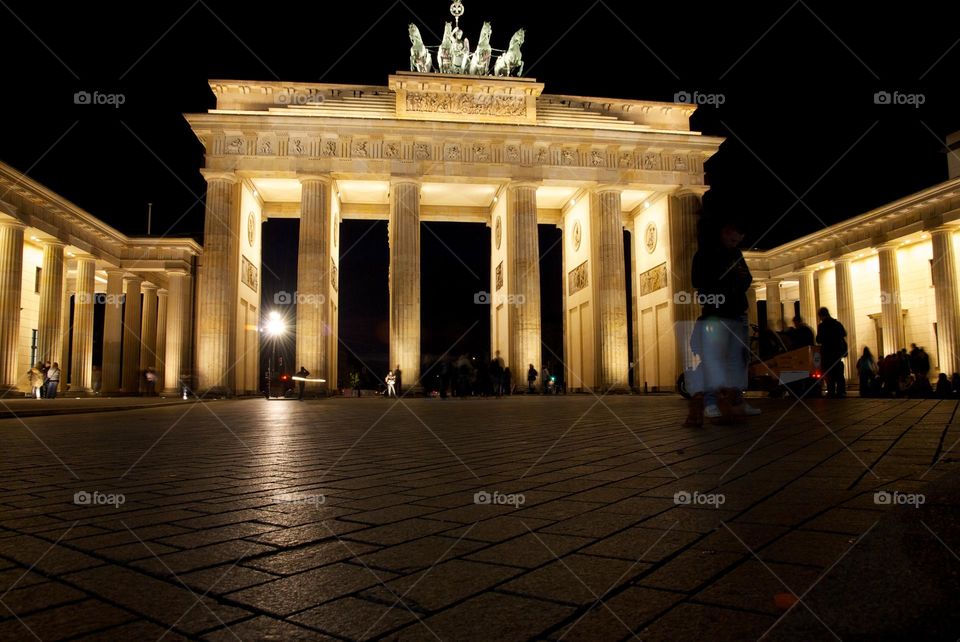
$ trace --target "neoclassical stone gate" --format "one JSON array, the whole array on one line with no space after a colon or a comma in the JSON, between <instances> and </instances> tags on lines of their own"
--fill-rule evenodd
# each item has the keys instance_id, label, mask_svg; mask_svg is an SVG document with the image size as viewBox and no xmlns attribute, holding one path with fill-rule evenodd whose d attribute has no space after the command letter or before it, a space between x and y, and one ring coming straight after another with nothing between
<instances>
[{"instance_id":1,"label":"neoclassical stone gate","mask_svg":"<svg viewBox=\"0 0 960 642\"><path fill-rule=\"evenodd\" d=\"M480 222L491 226L491 353L499 350L515 373L560 355L541 355L538 224L556 224L563 232L565 378L571 390L627 389L629 373L628 342L634 341L636 385L671 387L678 368L673 323L696 317L696 306L686 304L697 211L705 187L703 165L723 141L689 130L693 105L546 94L534 79L399 72L381 86L215 80L209 83L218 101L215 110L185 116L206 150L204 174L208 182L204 249L199 270L196 367L200 389L232 394L256 391L260 320L266 304L260 303L260 223L270 218L300 217L299 262L297 291L296 362L336 386L338 320L339 292L339 224L344 219L388 219L390 254L390 365L400 364L406 383L418 380L420 365L420 221ZM633 304L626 303L622 230L632 232ZM634 337L628 337L627 314L634 315Z\"/></svg>"}]
</instances>

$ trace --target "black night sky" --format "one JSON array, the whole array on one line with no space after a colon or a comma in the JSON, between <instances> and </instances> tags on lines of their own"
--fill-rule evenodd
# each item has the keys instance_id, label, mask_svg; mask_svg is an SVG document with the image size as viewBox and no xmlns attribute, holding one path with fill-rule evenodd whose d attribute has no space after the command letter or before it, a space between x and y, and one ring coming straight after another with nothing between
<instances>
[{"instance_id":1,"label":"black night sky","mask_svg":"<svg viewBox=\"0 0 960 642\"><path fill-rule=\"evenodd\" d=\"M867 2L674 3L465 0L464 30L473 42L484 19L493 22L494 47L525 26L527 74L546 84L545 92L672 101L678 92L723 95L723 105L700 107L693 119L693 128L728 139L707 167L714 207L739 211L753 225L747 243L765 249L946 179L945 134L960 128L954 94L960 55L955 24L936 2L913 3L910 11L891 11ZM203 150L181 115L213 107L208 78L228 78L385 85L388 74L408 66L407 23L416 22L430 45L435 44L449 15L449 0L242 4L199 0L195 2L131 3L0 2L5 61L2 109L6 126L0 158L129 235L145 234L147 202L153 202L153 233L202 239L204 182L199 172ZM444 296L450 287L487 289L489 230L476 225L429 224L422 234L424 355L442 352L472 327L453 352L483 353L489 346L487 308ZM386 365L387 257L386 222L346 221L341 231L342 247L353 247L341 265L341 339L341 365L351 351L378 370ZM265 230L263 295L296 288L296 221L271 221ZM560 251L551 247L559 232L541 225L545 344L560 349ZM123 94L123 106L73 104L77 91ZM879 91L923 95L921 106L874 104Z\"/></svg>"}]
</instances>

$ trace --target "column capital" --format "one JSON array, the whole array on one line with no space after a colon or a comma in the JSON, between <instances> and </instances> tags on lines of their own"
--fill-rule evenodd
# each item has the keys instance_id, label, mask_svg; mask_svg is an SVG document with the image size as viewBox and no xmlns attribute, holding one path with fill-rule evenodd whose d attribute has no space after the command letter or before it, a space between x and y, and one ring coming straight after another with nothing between
<instances>
[{"instance_id":1,"label":"column capital","mask_svg":"<svg viewBox=\"0 0 960 642\"><path fill-rule=\"evenodd\" d=\"M45 247L58 248L66 248L67 243L58 239L54 238L40 238L37 242Z\"/></svg>"},{"instance_id":2,"label":"column capital","mask_svg":"<svg viewBox=\"0 0 960 642\"><path fill-rule=\"evenodd\" d=\"M234 184L238 183L240 179L233 171L214 170L203 168L199 171L207 182L219 181L228 182Z\"/></svg>"},{"instance_id":3,"label":"column capital","mask_svg":"<svg viewBox=\"0 0 960 642\"><path fill-rule=\"evenodd\" d=\"M83 261L91 261L96 262L98 257L91 254L85 253L77 253L74 257L78 262Z\"/></svg>"},{"instance_id":4,"label":"column capital","mask_svg":"<svg viewBox=\"0 0 960 642\"><path fill-rule=\"evenodd\" d=\"M296 179L302 184L306 182L322 182L328 186L332 186L333 179L331 175L326 173L297 173Z\"/></svg>"},{"instance_id":5,"label":"column capital","mask_svg":"<svg viewBox=\"0 0 960 642\"><path fill-rule=\"evenodd\" d=\"M185 276L189 275L189 271L185 268L171 268L166 270L166 274L169 276Z\"/></svg>"},{"instance_id":6,"label":"column capital","mask_svg":"<svg viewBox=\"0 0 960 642\"><path fill-rule=\"evenodd\" d=\"M775 286L779 286L782 282L782 278L768 278L760 280L767 286L771 285Z\"/></svg>"},{"instance_id":7,"label":"column capital","mask_svg":"<svg viewBox=\"0 0 960 642\"><path fill-rule=\"evenodd\" d=\"M136 282L138 285L142 285L143 281L143 278L137 275L133 274L125 273L124 278L125 283L132 283Z\"/></svg>"},{"instance_id":8,"label":"column capital","mask_svg":"<svg viewBox=\"0 0 960 642\"><path fill-rule=\"evenodd\" d=\"M886 251L894 251L900 247L902 243L898 240L891 240L876 246L878 253Z\"/></svg>"},{"instance_id":9,"label":"column capital","mask_svg":"<svg viewBox=\"0 0 960 642\"><path fill-rule=\"evenodd\" d=\"M111 275L119 275L122 277L127 274L126 271L121 268L108 267L104 269L104 270L108 277Z\"/></svg>"},{"instance_id":10,"label":"column capital","mask_svg":"<svg viewBox=\"0 0 960 642\"><path fill-rule=\"evenodd\" d=\"M843 254L838 254L830 258L835 266L840 264L844 264L848 265L852 262L853 258L849 255Z\"/></svg>"},{"instance_id":11,"label":"column capital","mask_svg":"<svg viewBox=\"0 0 960 642\"><path fill-rule=\"evenodd\" d=\"M423 182L421 178L410 176L402 176L392 175L389 179L389 183L391 187L395 185L406 184L413 184L419 187L422 186Z\"/></svg>"},{"instance_id":12,"label":"column capital","mask_svg":"<svg viewBox=\"0 0 960 642\"><path fill-rule=\"evenodd\" d=\"M794 268L794 272L799 275L809 274L813 274L820 269L815 266L804 266L802 265Z\"/></svg>"},{"instance_id":13,"label":"column capital","mask_svg":"<svg viewBox=\"0 0 960 642\"><path fill-rule=\"evenodd\" d=\"M929 231L931 235L941 233L951 234L957 231L959 229L955 226L949 225L940 225L931 229L927 231Z\"/></svg>"},{"instance_id":14,"label":"column capital","mask_svg":"<svg viewBox=\"0 0 960 642\"><path fill-rule=\"evenodd\" d=\"M158 288L157 293L158 297L163 297L168 295L168 290L165 288Z\"/></svg>"},{"instance_id":15,"label":"column capital","mask_svg":"<svg viewBox=\"0 0 960 642\"><path fill-rule=\"evenodd\" d=\"M530 188L537 189L542 185L542 181L522 180L512 180L505 184L506 189Z\"/></svg>"},{"instance_id":16,"label":"column capital","mask_svg":"<svg viewBox=\"0 0 960 642\"><path fill-rule=\"evenodd\" d=\"M592 193L600 194L603 193L614 192L621 195L624 190L623 186L618 184L604 183L593 186L588 190Z\"/></svg>"},{"instance_id":17,"label":"column capital","mask_svg":"<svg viewBox=\"0 0 960 642\"><path fill-rule=\"evenodd\" d=\"M18 219L10 218L0 218L0 226L4 227L8 227L18 229L24 229L27 227L26 224Z\"/></svg>"},{"instance_id":18,"label":"column capital","mask_svg":"<svg viewBox=\"0 0 960 642\"><path fill-rule=\"evenodd\" d=\"M158 290L158 285L155 284L149 281L142 281L141 286L142 291L154 290Z\"/></svg>"}]
</instances>

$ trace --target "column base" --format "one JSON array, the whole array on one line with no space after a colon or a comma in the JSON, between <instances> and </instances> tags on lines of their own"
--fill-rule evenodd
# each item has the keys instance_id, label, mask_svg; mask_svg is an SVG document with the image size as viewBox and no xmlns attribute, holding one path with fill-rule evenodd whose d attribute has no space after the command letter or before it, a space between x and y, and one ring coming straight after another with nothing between
<instances>
[{"instance_id":1,"label":"column base","mask_svg":"<svg viewBox=\"0 0 960 642\"><path fill-rule=\"evenodd\" d=\"M5 385L0 385L0 399L16 399L27 396L27 392L19 389L17 386Z\"/></svg>"}]
</instances>

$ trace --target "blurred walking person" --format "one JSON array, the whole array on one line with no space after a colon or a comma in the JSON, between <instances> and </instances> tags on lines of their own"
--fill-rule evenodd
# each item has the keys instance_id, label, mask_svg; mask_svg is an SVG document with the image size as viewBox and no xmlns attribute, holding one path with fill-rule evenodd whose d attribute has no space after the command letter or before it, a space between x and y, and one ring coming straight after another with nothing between
<instances>
[{"instance_id":1,"label":"blurred walking person","mask_svg":"<svg viewBox=\"0 0 960 642\"><path fill-rule=\"evenodd\" d=\"M57 389L60 381L61 371L57 362L54 362L47 372L47 393L46 397L49 399L55 399L57 394Z\"/></svg>"},{"instance_id":2,"label":"blurred walking person","mask_svg":"<svg viewBox=\"0 0 960 642\"><path fill-rule=\"evenodd\" d=\"M393 370L389 371L384 380L386 384L387 388L386 393L386 397L397 397L397 393L395 387L397 380L396 376Z\"/></svg>"},{"instance_id":3,"label":"blurred walking person","mask_svg":"<svg viewBox=\"0 0 960 642\"><path fill-rule=\"evenodd\" d=\"M41 389L44 385L44 377L39 363L28 370L27 375L31 389L31 396L37 399L41 399Z\"/></svg>"}]
</instances>

